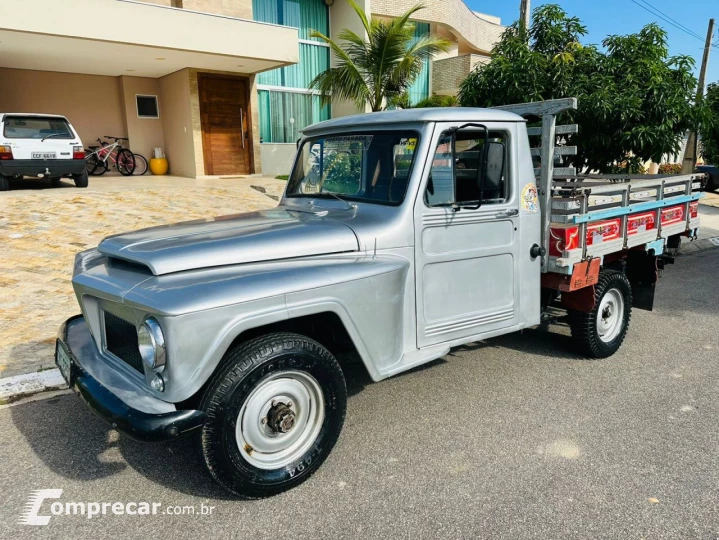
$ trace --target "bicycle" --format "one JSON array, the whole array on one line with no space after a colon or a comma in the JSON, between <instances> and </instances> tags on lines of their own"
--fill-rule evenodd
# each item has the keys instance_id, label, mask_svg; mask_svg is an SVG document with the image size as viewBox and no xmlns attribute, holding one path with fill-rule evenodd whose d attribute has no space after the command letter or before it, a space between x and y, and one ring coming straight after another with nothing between
<instances>
[{"instance_id":1,"label":"bicycle","mask_svg":"<svg viewBox=\"0 0 719 540\"><path fill-rule=\"evenodd\" d=\"M139 154L133 153L136 165L133 175L137 175L139 176L143 175L147 172L148 168L148 163L145 157Z\"/></svg>"},{"instance_id":2,"label":"bicycle","mask_svg":"<svg viewBox=\"0 0 719 540\"><path fill-rule=\"evenodd\" d=\"M99 176L104 174L108 171L110 166L109 161L112 161L116 168L122 175L127 176L132 175L136 167L135 157L130 150L122 147L121 141L127 141L127 138L104 136L104 137L115 141L111 144L98 138L99 146L89 146L85 156L86 166L88 173L95 176Z\"/></svg>"}]
</instances>

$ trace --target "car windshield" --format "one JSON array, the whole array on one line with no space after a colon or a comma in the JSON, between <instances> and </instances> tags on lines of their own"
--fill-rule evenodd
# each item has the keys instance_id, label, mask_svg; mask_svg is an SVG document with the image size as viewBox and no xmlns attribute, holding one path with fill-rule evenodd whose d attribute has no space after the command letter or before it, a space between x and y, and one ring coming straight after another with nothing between
<instances>
[{"instance_id":1,"label":"car windshield","mask_svg":"<svg viewBox=\"0 0 719 540\"><path fill-rule=\"evenodd\" d=\"M50 136L53 138L68 139L75 138L68 123L64 118L50 117L11 116L6 116L4 120L4 130L3 134L6 138L25 139L42 139Z\"/></svg>"},{"instance_id":2,"label":"car windshield","mask_svg":"<svg viewBox=\"0 0 719 540\"><path fill-rule=\"evenodd\" d=\"M333 135L309 139L302 144L297 161L289 180L286 192L286 197L323 197L395 205L400 204L405 197L419 137L416 131L380 131L369 133L354 133L350 135Z\"/></svg>"}]
</instances>

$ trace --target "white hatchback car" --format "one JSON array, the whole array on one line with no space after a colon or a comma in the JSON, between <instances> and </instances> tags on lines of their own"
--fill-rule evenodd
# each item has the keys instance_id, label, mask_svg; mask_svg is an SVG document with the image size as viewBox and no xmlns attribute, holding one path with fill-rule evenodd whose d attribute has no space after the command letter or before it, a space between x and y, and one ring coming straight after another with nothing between
<instances>
[{"instance_id":1,"label":"white hatchback car","mask_svg":"<svg viewBox=\"0 0 719 540\"><path fill-rule=\"evenodd\" d=\"M79 136L68 120L64 116L45 114L11 113L0 113L0 191L10 190L10 179L21 179L25 177L33 177L48 178L56 184L62 177L68 177L73 179L77 187L88 187L88 176L85 163L85 152Z\"/></svg>"}]
</instances>

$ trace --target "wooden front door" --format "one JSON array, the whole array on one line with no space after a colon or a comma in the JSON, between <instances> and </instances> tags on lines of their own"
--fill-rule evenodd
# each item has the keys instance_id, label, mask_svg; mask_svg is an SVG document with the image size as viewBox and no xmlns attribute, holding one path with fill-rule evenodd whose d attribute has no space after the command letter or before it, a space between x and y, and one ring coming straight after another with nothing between
<instances>
[{"instance_id":1,"label":"wooden front door","mask_svg":"<svg viewBox=\"0 0 719 540\"><path fill-rule=\"evenodd\" d=\"M248 80L243 78L217 76L201 73L198 80L199 86L201 122L205 168L205 173L209 175L225 175L248 174L252 173L250 122L248 103Z\"/></svg>"}]
</instances>

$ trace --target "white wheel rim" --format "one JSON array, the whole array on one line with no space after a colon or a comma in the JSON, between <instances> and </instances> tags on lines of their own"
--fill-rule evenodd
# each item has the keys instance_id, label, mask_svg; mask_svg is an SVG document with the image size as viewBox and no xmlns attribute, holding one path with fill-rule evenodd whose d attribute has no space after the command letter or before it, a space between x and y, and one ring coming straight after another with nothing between
<instances>
[{"instance_id":1,"label":"white wheel rim","mask_svg":"<svg viewBox=\"0 0 719 540\"><path fill-rule=\"evenodd\" d=\"M261 381L248 397L239 412L236 428L236 439L240 453L247 462L260 469L271 470L283 468L297 460L308 451L317 438L324 420L324 399L321 387L314 377L305 372L295 371L286 371L273 374ZM286 423L279 422L277 418L286 418ZM289 428L285 433L277 429ZM285 416L277 415L278 410Z\"/></svg>"},{"instance_id":2,"label":"white wheel rim","mask_svg":"<svg viewBox=\"0 0 719 540\"><path fill-rule=\"evenodd\" d=\"M624 299L621 293L618 289L614 288L606 292L601 301L598 310L596 323L598 336L603 342L608 343L614 340L620 333L622 329L624 316Z\"/></svg>"}]
</instances>

